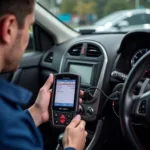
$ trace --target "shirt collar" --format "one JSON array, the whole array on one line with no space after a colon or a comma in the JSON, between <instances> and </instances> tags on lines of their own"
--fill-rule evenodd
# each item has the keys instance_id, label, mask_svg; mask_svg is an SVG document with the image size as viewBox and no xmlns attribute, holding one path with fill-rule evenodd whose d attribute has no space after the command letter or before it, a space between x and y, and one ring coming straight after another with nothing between
<instances>
[{"instance_id":1,"label":"shirt collar","mask_svg":"<svg viewBox=\"0 0 150 150\"><path fill-rule=\"evenodd\" d=\"M6 100L17 104L24 105L28 104L32 96L32 93L25 89L18 86L12 84L4 80L1 80L0 78L0 97L6 99Z\"/></svg>"}]
</instances>

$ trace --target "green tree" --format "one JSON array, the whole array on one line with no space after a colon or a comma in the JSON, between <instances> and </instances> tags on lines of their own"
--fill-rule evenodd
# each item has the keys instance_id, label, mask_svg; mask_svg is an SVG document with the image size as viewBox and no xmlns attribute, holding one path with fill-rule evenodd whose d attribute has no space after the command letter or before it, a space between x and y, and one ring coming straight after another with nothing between
<instances>
[{"instance_id":1,"label":"green tree","mask_svg":"<svg viewBox=\"0 0 150 150\"><path fill-rule=\"evenodd\" d=\"M134 1L120 0L111 0L107 1L107 2L104 8L104 15L107 15L113 12L121 10L131 9L135 8L135 6L133 2Z\"/></svg>"},{"instance_id":2,"label":"green tree","mask_svg":"<svg viewBox=\"0 0 150 150\"><path fill-rule=\"evenodd\" d=\"M96 2L92 0L78 0L77 3L76 7L75 8L76 15L77 14L81 16L85 16L89 14L89 13L92 14L96 14Z\"/></svg>"},{"instance_id":3,"label":"green tree","mask_svg":"<svg viewBox=\"0 0 150 150\"><path fill-rule=\"evenodd\" d=\"M97 18L100 18L104 16L104 7L106 6L107 2L107 1L111 1L109 0L93 0L96 4L96 14Z\"/></svg>"},{"instance_id":4,"label":"green tree","mask_svg":"<svg viewBox=\"0 0 150 150\"><path fill-rule=\"evenodd\" d=\"M150 1L148 0L140 0L140 5L144 6L146 8L150 8Z\"/></svg>"},{"instance_id":5,"label":"green tree","mask_svg":"<svg viewBox=\"0 0 150 150\"><path fill-rule=\"evenodd\" d=\"M75 12L76 0L62 0L62 3L60 7L60 12L63 14L67 13L71 13L71 14Z\"/></svg>"}]
</instances>

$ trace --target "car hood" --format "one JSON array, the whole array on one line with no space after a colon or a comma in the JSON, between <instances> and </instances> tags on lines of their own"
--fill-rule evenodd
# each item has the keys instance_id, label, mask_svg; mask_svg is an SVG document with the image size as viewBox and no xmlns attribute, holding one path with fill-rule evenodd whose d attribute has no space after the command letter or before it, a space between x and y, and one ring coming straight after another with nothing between
<instances>
[{"instance_id":1,"label":"car hood","mask_svg":"<svg viewBox=\"0 0 150 150\"><path fill-rule=\"evenodd\" d=\"M113 27L97 26L84 26L80 27L74 29L78 32L80 32L86 30L94 30L94 32L104 32L107 31L105 32L109 31L107 32L113 31L113 32L117 31L117 28Z\"/></svg>"},{"instance_id":2,"label":"car hood","mask_svg":"<svg viewBox=\"0 0 150 150\"><path fill-rule=\"evenodd\" d=\"M82 30L96 30L96 27L94 26L82 26L74 29L78 32L80 32Z\"/></svg>"}]
</instances>

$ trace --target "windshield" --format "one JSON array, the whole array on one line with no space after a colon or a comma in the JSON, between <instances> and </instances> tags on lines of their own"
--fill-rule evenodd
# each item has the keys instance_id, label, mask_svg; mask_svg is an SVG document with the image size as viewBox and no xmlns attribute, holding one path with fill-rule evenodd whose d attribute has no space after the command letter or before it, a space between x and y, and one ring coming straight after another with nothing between
<instances>
[{"instance_id":1,"label":"windshield","mask_svg":"<svg viewBox=\"0 0 150 150\"><path fill-rule=\"evenodd\" d=\"M43 7L54 15L60 20L78 32L91 30L91 29L96 32L126 32L134 30L145 29L150 29L150 0L38 0L38 4L39 2Z\"/></svg>"},{"instance_id":2,"label":"windshield","mask_svg":"<svg viewBox=\"0 0 150 150\"><path fill-rule=\"evenodd\" d=\"M123 11L118 11L120 12L117 12L110 14L109 15L102 18L94 23L95 26L104 26L106 23L111 22L115 19L121 17L119 16L123 15Z\"/></svg>"}]
</instances>

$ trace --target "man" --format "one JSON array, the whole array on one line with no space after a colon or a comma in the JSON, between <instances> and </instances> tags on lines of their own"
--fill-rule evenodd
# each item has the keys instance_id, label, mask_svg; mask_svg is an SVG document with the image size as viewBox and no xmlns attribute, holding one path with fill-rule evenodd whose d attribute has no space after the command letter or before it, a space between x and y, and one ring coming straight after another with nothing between
<instances>
[{"instance_id":1,"label":"man","mask_svg":"<svg viewBox=\"0 0 150 150\"><path fill-rule=\"evenodd\" d=\"M40 132L37 128L40 124L48 121L50 116L49 115L48 107L50 102L51 92L48 90L53 82L53 75L50 75L43 87L41 88L39 93L37 99L32 107L25 111L21 110L19 105L28 103L31 97L31 93L28 91L6 82L7 81L0 80L0 150L43 150L43 143ZM29 36L28 32L30 27L34 22L34 10L35 0L0 0L0 71L3 72L15 71L18 67L19 62L28 43ZM85 122L81 121L81 117L79 115L74 118L70 124L66 129L63 142L65 150L82 150L85 144L87 133L85 130Z\"/></svg>"}]
</instances>

